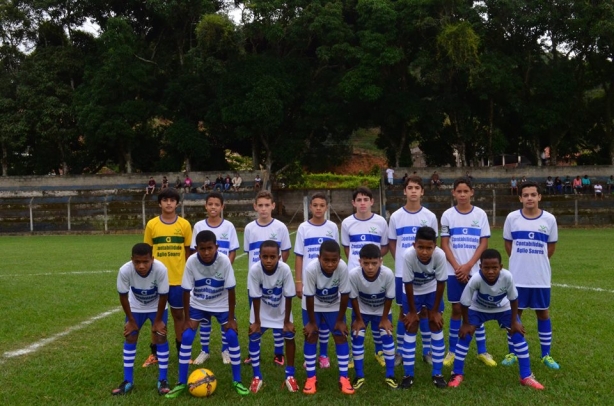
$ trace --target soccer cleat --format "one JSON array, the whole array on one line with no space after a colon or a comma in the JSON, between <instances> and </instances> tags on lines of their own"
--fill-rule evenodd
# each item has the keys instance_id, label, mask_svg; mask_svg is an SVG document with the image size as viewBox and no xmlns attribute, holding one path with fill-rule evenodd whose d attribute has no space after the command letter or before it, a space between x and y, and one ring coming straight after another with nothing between
<instances>
[{"instance_id":1,"label":"soccer cleat","mask_svg":"<svg viewBox=\"0 0 614 406\"><path fill-rule=\"evenodd\" d=\"M306 394L313 395L311 394L316 394L317 390L316 385L317 387L317 379L314 375L313 377L308 377L304 385L303 389L303 393Z\"/></svg>"},{"instance_id":2,"label":"soccer cleat","mask_svg":"<svg viewBox=\"0 0 614 406\"><path fill-rule=\"evenodd\" d=\"M339 386L342 393L345 394L349 395L354 394L355 391L351 384L351 383L348 377L340 377L339 382Z\"/></svg>"},{"instance_id":3,"label":"soccer cleat","mask_svg":"<svg viewBox=\"0 0 614 406\"><path fill-rule=\"evenodd\" d=\"M409 389L413 386L414 382L414 377L412 376L404 376L402 380L400 386L401 389Z\"/></svg>"},{"instance_id":4,"label":"soccer cleat","mask_svg":"<svg viewBox=\"0 0 614 406\"><path fill-rule=\"evenodd\" d=\"M112 395L116 396L119 395L124 395L131 391L132 390L134 386L132 382L127 382L129 381L124 380L117 388L112 390Z\"/></svg>"},{"instance_id":5,"label":"soccer cleat","mask_svg":"<svg viewBox=\"0 0 614 406\"><path fill-rule=\"evenodd\" d=\"M434 385L438 388L442 389L447 387L447 383L443 377L442 375L436 375L432 376L432 381Z\"/></svg>"},{"instance_id":6,"label":"soccer cleat","mask_svg":"<svg viewBox=\"0 0 614 406\"><path fill-rule=\"evenodd\" d=\"M247 364L251 364L252 360L251 362L251 357L248 356L243 362L243 363Z\"/></svg>"},{"instance_id":7,"label":"soccer cleat","mask_svg":"<svg viewBox=\"0 0 614 406\"><path fill-rule=\"evenodd\" d=\"M383 353L383 351L380 351L375 354L375 358L382 367L385 367L385 359Z\"/></svg>"},{"instance_id":8,"label":"soccer cleat","mask_svg":"<svg viewBox=\"0 0 614 406\"><path fill-rule=\"evenodd\" d=\"M242 396L245 396L249 394L249 390L241 383L243 382L233 381L233 387L238 394Z\"/></svg>"},{"instance_id":9,"label":"soccer cleat","mask_svg":"<svg viewBox=\"0 0 614 406\"><path fill-rule=\"evenodd\" d=\"M451 367L453 365L455 357L455 354L452 352L448 352L445 357L443 363L443 365L447 367Z\"/></svg>"},{"instance_id":10,"label":"soccer cleat","mask_svg":"<svg viewBox=\"0 0 614 406\"><path fill-rule=\"evenodd\" d=\"M318 358L319 366L321 369L325 369L330 368L330 360L329 358L324 356L321 356Z\"/></svg>"},{"instance_id":11,"label":"soccer cleat","mask_svg":"<svg viewBox=\"0 0 614 406\"><path fill-rule=\"evenodd\" d=\"M432 355L429 351L429 353L422 356L422 358L423 362L428 363L426 364L432 365Z\"/></svg>"},{"instance_id":12,"label":"soccer cleat","mask_svg":"<svg viewBox=\"0 0 614 406\"><path fill-rule=\"evenodd\" d=\"M254 377L252 381L250 386L250 390L252 393L256 393L262 388L263 382L259 377Z\"/></svg>"},{"instance_id":13,"label":"soccer cleat","mask_svg":"<svg viewBox=\"0 0 614 406\"><path fill-rule=\"evenodd\" d=\"M396 353L395 355L394 362L394 367L399 366L401 365L403 361L402 356L400 353Z\"/></svg>"},{"instance_id":14,"label":"soccer cleat","mask_svg":"<svg viewBox=\"0 0 614 406\"><path fill-rule=\"evenodd\" d=\"M456 388L457 387L461 384L464 379L464 376L461 374L452 374L450 381L448 383L448 387L452 387Z\"/></svg>"},{"instance_id":15,"label":"soccer cleat","mask_svg":"<svg viewBox=\"0 0 614 406\"><path fill-rule=\"evenodd\" d=\"M517 356L513 353L508 353L510 354L505 355L504 360L503 358L502 365L505 366L511 366L515 364L517 360Z\"/></svg>"},{"instance_id":16,"label":"soccer cleat","mask_svg":"<svg viewBox=\"0 0 614 406\"><path fill-rule=\"evenodd\" d=\"M176 386L165 395L165 398L169 399L173 399L177 397L185 391L187 390L187 385L182 383L178 383Z\"/></svg>"},{"instance_id":17,"label":"soccer cleat","mask_svg":"<svg viewBox=\"0 0 614 406\"><path fill-rule=\"evenodd\" d=\"M145 368L157 364L158 362L157 356L153 354L150 354L143 364L142 367Z\"/></svg>"},{"instance_id":18,"label":"soccer cleat","mask_svg":"<svg viewBox=\"0 0 614 406\"><path fill-rule=\"evenodd\" d=\"M526 386L528 386L534 389L540 390L544 390L544 386L536 380L534 375L533 374L521 380L520 381L521 385Z\"/></svg>"},{"instance_id":19,"label":"soccer cleat","mask_svg":"<svg viewBox=\"0 0 614 406\"><path fill-rule=\"evenodd\" d=\"M560 367L558 363L549 355L547 355L542 358L542 361L548 368L556 370L560 369Z\"/></svg>"},{"instance_id":20,"label":"soccer cleat","mask_svg":"<svg viewBox=\"0 0 614 406\"><path fill-rule=\"evenodd\" d=\"M221 353L223 364L231 364L231 362L230 355L228 350L224 350L226 351L222 351Z\"/></svg>"},{"instance_id":21,"label":"soccer cleat","mask_svg":"<svg viewBox=\"0 0 614 406\"><path fill-rule=\"evenodd\" d=\"M387 377L385 380L385 382L388 387L389 388L395 390L393 389L398 389L399 385L395 378L393 377Z\"/></svg>"},{"instance_id":22,"label":"soccer cleat","mask_svg":"<svg viewBox=\"0 0 614 406\"><path fill-rule=\"evenodd\" d=\"M283 367L285 363L285 360L283 355L279 354L275 354L274 359L273 361L275 365Z\"/></svg>"},{"instance_id":23,"label":"soccer cleat","mask_svg":"<svg viewBox=\"0 0 614 406\"><path fill-rule=\"evenodd\" d=\"M299 388L298 384L296 380L293 376L289 376L284 382L285 385L287 389L291 392L298 392Z\"/></svg>"},{"instance_id":24,"label":"soccer cleat","mask_svg":"<svg viewBox=\"0 0 614 406\"><path fill-rule=\"evenodd\" d=\"M168 393L169 393L170 389L168 383L166 379L163 379L158 381L157 386L158 393L160 396L165 395Z\"/></svg>"},{"instance_id":25,"label":"soccer cleat","mask_svg":"<svg viewBox=\"0 0 614 406\"><path fill-rule=\"evenodd\" d=\"M190 362L194 365L200 365L202 364L210 358L210 354L204 351L201 351L199 355L192 361Z\"/></svg>"},{"instance_id":26,"label":"soccer cleat","mask_svg":"<svg viewBox=\"0 0 614 406\"><path fill-rule=\"evenodd\" d=\"M496 367L497 365L496 361L493 358L490 354L486 352L487 353L478 354L477 358L481 361L487 366L492 367Z\"/></svg>"},{"instance_id":27,"label":"soccer cleat","mask_svg":"<svg viewBox=\"0 0 614 406\"><path fill-rule=\"evenodd\" d=\"M352 387L356 390L360 389L363 386L366 381L364 377L355 377L352 383Z\"/></svg>"}]
</instances>

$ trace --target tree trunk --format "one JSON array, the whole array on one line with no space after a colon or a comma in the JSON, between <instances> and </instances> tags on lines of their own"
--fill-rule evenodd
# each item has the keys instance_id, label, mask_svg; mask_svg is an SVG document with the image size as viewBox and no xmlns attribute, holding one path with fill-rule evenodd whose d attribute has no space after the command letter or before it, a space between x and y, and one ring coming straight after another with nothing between
<instances>
[{"instance_id":1,"label":"tree trunk","mask_svg":"<svg viewBox=\"0 0 614 406\"><path fill-rule=\"evenodd\" d=\"M259 170L260 168L260 158L258 146L259 146L258 139L256 135L255 134L252 138L252 160L253 170Z\"/></svg>"},{"instance_id":2,"label":"tree trunk","mask_svg":"<svg viewBox=\"0 0 614 406\"><path fill-rule=\"evenodd\" d=\"M494 121L494 101L492 97L490 97L489 108L489 118L488 139L487 156L489 165L493 165L494 161L494 155L492 145L493 141Z\"/></svg>"},{"instance_id":3,"label":"tree trunk","mask_svg":"<svg viewBox=\"0 0 614 406\"><path fill-rule=\"evenodd\" d=\"M2 165L2 176L4 177L8 176L8 150L5 142L2 142L2 157L1 161Z\"/></svg>"},{"instance_id":4,"label":"tree trunk","mask_svg":"<svg viewBox=\"0 0 614 406\"><path fill-rule=\"evenodd\" d=\"M401 137L398 144L397 148L395 150L394 154L395 160L394 167L397 168L401 166L400 163L400 159L407 140L407 124L404 123L402 126L401 133Z\"/></svg>"},{"instance_id":5,"label":"tree trunk","mask_svg":"<svg viewBox=\"0 0 614 406\"><path fill-rule=\"evenodd\" d=\"M189 157L186 157L184 161L185 165L185 171L189 173L190 171L191 173L191 162Z\"/></svg>"},{"instance_id":6,"label":"tree trunk","mask_svg":"<svg viewBox=\"0 0 614 406\"><path fill-rule=\"evenodd\" d=\"M128 151L124 153L125 166L126 172L127 173L129 174L132 173L132 164L131 151Z\"/></svg>"}]
</instances>

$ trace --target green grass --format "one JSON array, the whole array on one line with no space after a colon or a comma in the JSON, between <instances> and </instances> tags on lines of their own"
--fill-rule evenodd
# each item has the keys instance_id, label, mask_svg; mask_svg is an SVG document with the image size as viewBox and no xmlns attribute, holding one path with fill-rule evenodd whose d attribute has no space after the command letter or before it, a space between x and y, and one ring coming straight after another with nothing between
<instances>
[{"instance_id":1,"label":"green grass","mask_svg":"<svg viewBox=\"0 0 614 406\"><path fill-rule=\"evenodd\" d=\"M1 402L6 405L39 404L113 404L130 405L204 402L186 395L174 401L159 398L155 390L157 368L142 369L140 365L148 354L148 333L141 335L135 365L135 391L125 398L112 398L109 391L122 381L122 334L123 319L115 286L117 269L128 260L131 246L140 240L140 235L107 235L103 236L46 236L0 237L4 258L0 264L0 285L3 291L3 321L0 325L0 369ZM517 367L488 368L475 359L475 343L471 348L466 365L466 380L459 389L437 390L430 382L430 367L416 360L416 385L409 391L389 391L383 385L384 371L373 358L372 341L368 338L366 352L366 384L352 399L353 404L400 404L404 402L424 402L430 404L477 404L487 402L505 404L614 404L614 395L609 384L614 363L611 357L609 309L614 298L614 280L611 276L613 229L562 229L553 263L552 317L554 329L553 354L562 367L560 371L550 371L538 362L539 345L534 314L527 312L524 317L532 360L533 371L547 389L541 393L519 386ZM213 399L217 403L267 404L274 405L290 402L295 404L336 403L349 402L338 390L334 346L331 339L332 369L318 371L319 390L315 398L280 390L284 369L272 366L273 345L270 333L264 336L262 362L265 386L258 395L241 398L231 389L230 367L222 364L219 354L219 329L214 327L211 347L213 357L204 365L218 375L218 387ZM246 295L246 256L236 261L239 330L243 356L247 355L248 313ZM498 362L507 352L505 334L492 322L487 325L488 349ZM27 355L8 357L9 352L19 350L63 332L67 333ZM306 376L302 367L302 336L297 339L297 378L301 387ZM168 380L173 383L177 376L177 354L172 349ZM494 230L490 246L502 250L501 230ZM68 329L110 310L116 312L74 330ZM299 300L293 305L297 331L302 327ZM251 367L242 367L243 383L251 381ZM601 289L596 291L578 289L561 285ZM386 264L392 267L392 259L387 255ZM402 377L402 368L398 367L397 378ZM448 379L450 371L444 367L444 374ZM194 355L200 347L195 343Z\"/></svg>"}]
</instances>

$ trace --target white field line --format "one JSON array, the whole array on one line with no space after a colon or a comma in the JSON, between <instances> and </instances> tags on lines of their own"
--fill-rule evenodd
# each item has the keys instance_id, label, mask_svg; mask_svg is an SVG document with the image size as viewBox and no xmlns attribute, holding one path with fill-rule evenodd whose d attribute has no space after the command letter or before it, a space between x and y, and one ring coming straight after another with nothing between
<instances>
[{"instance_id":1,"label":"white field line","mask_svg":"<svg viewBox=\"0 0 614 406\"><path fill-rule=\"evenodd\" d=\"M612 290L600 288L581 286L579 286L564 284L553 283L552 286L554 287L558 287L571 289L582 290L598 292L613 293L614 293L614 290Z\"/></svg>"},{"instance_id":2,"label":"white field line","mask_svg":"<svg viewBox=\"0 0 614 406\"><path fill-rule=\"evenodd\" d=\"M122 308L116 308L97 315L91 318L69 328L64 331L47 338L38 341L28 346L18 350L4 352L1 358L8 359L18 357L35 352L45 346L69 334L82 329L99 320L107 317L120 311Z\"/></svg>"},{"instance_id":3,"label":"white field line","mask_svg":"<svg viewBox=\"0 0 614 406\"><path fill-rule=\"evenodd\" d=\"M99 270L97 271L83 271L61 272L49 272L29 274L28 273L3 275L0 274L0 278L5 278L9 277L11 278L18 277L41 276L45 276L68 275L87 275L94 274L115 273L119 270Z\"/></svg>"}]
</instances>

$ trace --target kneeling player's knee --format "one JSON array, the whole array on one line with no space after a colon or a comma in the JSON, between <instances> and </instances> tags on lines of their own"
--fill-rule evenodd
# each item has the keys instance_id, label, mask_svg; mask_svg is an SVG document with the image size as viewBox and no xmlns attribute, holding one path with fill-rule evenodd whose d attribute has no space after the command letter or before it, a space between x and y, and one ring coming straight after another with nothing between
<instances>
[{"instance_id":1,"label":"kneeling player's knee","mask_svg":"<svg viewBox=\"0 0 614 406\"><path fill-rule=\"evenodd\" d=\"M125 337L125 339L126 343L131 344L133 344L137 343L138 339L138 331L136 331L131 334Z\"/></svg>"},{"instance_id":2,"label":"kneeling player's knee","mask_svg":"<svg viewBox=\"0 0 614 406\"><path fill-rule=\"evenodd\" d=\"M335 344L342 344L347 342L347 338L346 337L341 335L335 335L337 334L333 335L334 340Z\"/></svg>"}]
</instances>

